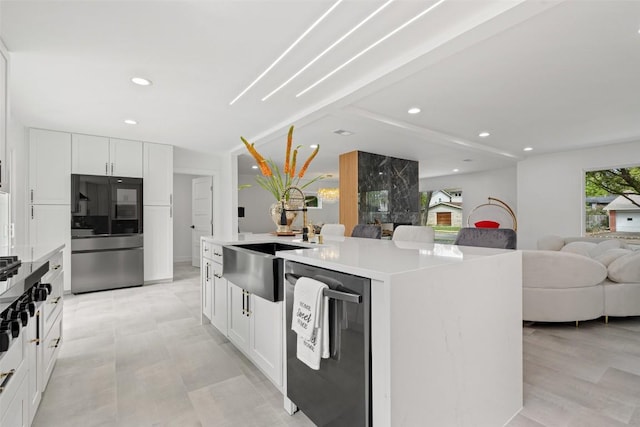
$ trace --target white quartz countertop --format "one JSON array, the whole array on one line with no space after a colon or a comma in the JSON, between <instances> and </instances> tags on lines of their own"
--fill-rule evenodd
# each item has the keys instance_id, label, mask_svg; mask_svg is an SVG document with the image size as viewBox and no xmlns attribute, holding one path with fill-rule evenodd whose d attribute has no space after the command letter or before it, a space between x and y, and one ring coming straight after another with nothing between
<instances>
[{"instance_id":1,"label":"white quartz countertop","mask_svg":"<svg viewBox=\"0 0 640 427\"><path fill-rule=\"evenodd\" d=\"M63 249L66 246L63 244L55 246L50 245L46 246L42 246L20 245L11 247L9 246L0 246L0 255L4 256L15 255L23 262L39 262L47 260L53 255Z\"/></svg>"},{"instance_id":2,"label":"white quartz countertop","mask_svg":"<svg viewBox=\"0 0 640 427\"><path fill-rule=\"evenodd\" d=\"M396 274L425 269L451 264L467 262L514 251L508 250L461 246L431 243L421 243L346 237L325 237L322 245L304 242L299 237L279 237L268 234L246 234L236 239L219 240L214 237L204 237L203 239L222 245L238 243L265 242L291 243L309 248L277 252L276 255L283 259L380 280L386 280Z\"/></svg>"}]
</instances>

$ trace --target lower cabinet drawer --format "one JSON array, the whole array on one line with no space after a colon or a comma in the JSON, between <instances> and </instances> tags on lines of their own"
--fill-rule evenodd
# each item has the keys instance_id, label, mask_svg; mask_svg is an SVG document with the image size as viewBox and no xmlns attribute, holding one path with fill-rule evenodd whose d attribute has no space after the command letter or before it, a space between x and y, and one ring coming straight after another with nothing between
<instances>
[{"instance_id":1,"label":"lower cabinet drawer","mask_svg":"<svg viewBox=\"0 0 640 427\"><path fill-rule=\"evenodd\" d=\"M51 283L52 287L52 292L44 302L42 311L44 318L44 334L47 335L55 320L60 314L62 310L63 300L63 296L64 272L60 272Z\"/></svg>"},{"instance_id":2,"label":"lower cabinet drawer","mask_svg":"<svg viewBox=\"0 0 640 427\"><path fill-rule=\"evenodd\" d=\"M54 321L51 329L45 339L43 345L43 362L44 368L42 372L43 377L42 380L42 390L45 390L49 379L54 368L58 353L62 344L62 314L59 314Z\"/></svg>"},{"instance_id":3,"label":"lower cabinet drawer","mask_svg":"<svg viewBox=\"0 0 640 427\"><path fill-rule=\"evenodd\" d=\"M4 418L12 403L26 375L26 367L23 340L25 334L21 333L18 338L13 340L7 352L3 353L0 359L0 419ZM1 427L5 425L4 420L0 423ZM13 424L5 424L8 426Z\"/></svg>"},{"instance_id":4,"label":"lower cabinet drawer","mask_svg":"<svg viewBox=\"0 0 640 427\"><path fill-rule=\"evenodd\" d=\"M24 374L21 378L15 378L15 386L12 394L11 399L7 399L8 403L5 408L3 404L2 412L0 412L0 426L13 427L28 427L29 425L27 382Z\"/></svg>"}]
</instances>

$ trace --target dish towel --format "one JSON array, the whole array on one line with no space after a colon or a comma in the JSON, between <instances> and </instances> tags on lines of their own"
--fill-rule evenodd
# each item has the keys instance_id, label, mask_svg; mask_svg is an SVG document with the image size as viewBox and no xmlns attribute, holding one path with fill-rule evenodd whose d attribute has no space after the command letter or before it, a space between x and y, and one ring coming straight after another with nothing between
<instances>
[{"instance_id":1,"label":"dish towel","mask_svg":"<svg viewBox=\"0 0 640 427\"><path fill-rule=\"evenodd\" d=\"M329 287L325 284L310 278L301 277L296 283L294 290L292 321L292 330L297 333L297 358L314 370L318 370L320 366L320 358L329 358L329 341L328 312L329 307L328 298L323 296L323 290Z\"/></svg>"}]
</instances>

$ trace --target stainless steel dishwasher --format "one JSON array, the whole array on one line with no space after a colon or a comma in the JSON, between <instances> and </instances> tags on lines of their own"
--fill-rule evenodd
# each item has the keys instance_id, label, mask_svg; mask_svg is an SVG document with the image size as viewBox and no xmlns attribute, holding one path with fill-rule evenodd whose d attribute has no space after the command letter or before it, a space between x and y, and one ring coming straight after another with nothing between
<instances>
[{"instance_id":1,"label":"stainless steel dishwasher","mask_svg":"<svg viewBox=\"0 0 640 427\"><path fill-rule=\"evenodd\" d=\"M71 293L79 293L143 285L144 279L144 256L143 245L144 241L142 233L133 235L105 236L96 237L72 238L71 243L72 258L71 269Z\"/></svg>"},{"instance_id":2,"label":"stainless steel dishwasher","mask_svg":"<svg viewBox=\"0 0 640 427\"><path fill-rule=\"evenodd\" d=\"M285 264L287 375L287 397L318 426L371 426L371 366L370 303L370 279L294 262L288 261ZM321 360L320 371L312 369L296 358L296 349L297 335L291 330L294 283L301 277L307 277L326 283L330 289L324 291L329 300L330 358Z\"/></svg>"}]
</instances>

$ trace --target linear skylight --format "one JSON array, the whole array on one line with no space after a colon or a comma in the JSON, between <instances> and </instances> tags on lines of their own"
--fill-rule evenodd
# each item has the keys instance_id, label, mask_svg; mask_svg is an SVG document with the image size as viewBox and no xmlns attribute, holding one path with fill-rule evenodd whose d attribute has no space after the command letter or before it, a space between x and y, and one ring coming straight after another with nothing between
<instances>
[{"instance_id":1,"label":"linear skylight","mask_svg":"<svg viewBox=\"0 0 640 427\"><path fill-rule=\"evenodd\" d=\"M235 98L231 101L229 105L232 105L249 90L259 81L278 63L307 35L322 21L344 0L338 0L319 18L299 37L262 73L246 88Z\"/></svg>"},{"instance_id":2,"label":"linear skylight","mask_svg":"<svg viewBox=\"0 0 640 427\"><path fill-rule=\"evenodd\" d=\"M358 29L384 9L391 3L396 0L389 0L369 15L363 20L350 30L313 59L287 80L267 95L262 98L262 102L266 100L285 86L307 69L327 53L344 40Z\"/></svg>"},{"instance_id":3,"label":"linear skylight","mask_svg":"<svg viewBox=\"0 0 640 427\"><path fill-rule=\"evenodd\" d=\"M433 10L447 0L440 0L409 20L369 46L329 73L296 95L296 97L299 97L315 87L348 65L352 62L392 36Z\"/></svg>"}]
</instances>

